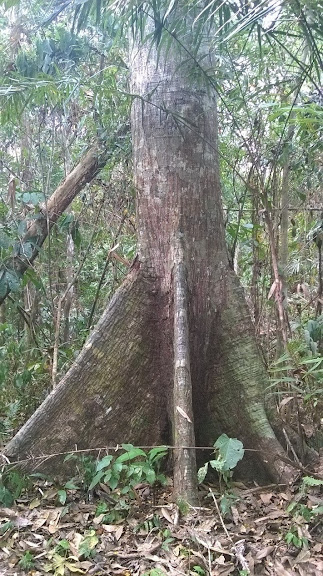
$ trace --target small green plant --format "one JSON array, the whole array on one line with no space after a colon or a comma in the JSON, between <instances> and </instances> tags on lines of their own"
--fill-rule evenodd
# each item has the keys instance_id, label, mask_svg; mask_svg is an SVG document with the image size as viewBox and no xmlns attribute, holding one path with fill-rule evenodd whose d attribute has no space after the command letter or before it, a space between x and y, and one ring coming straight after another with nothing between
<instances>
[{"instance_id":1,"label":"small green plant","mask_svg":"<svg viewBox=\"0 0 323 576\"><path fill-rule=\"evenodd\" d=\"M147 453L140 448L136 448L130 444L123 444L122 446L124 453L117 457L111 455L107 455L98 462L96 466L96 472L89 486L89 490L93 489L101 482L109 486L112 491L118 488L121 494L128 494L131 499L135 497L134 487L139 483L143 482L152 485L159 484L163 485L167 482L165 476L159 472L159 467L160 461L167 455L167 448L163 446L156 447L152 449Z\"/></svg>"},{"instance_id":2,"label":"small green plant","mask_svg":"<svg viewBox=\"0 0 323 576\"><path fill-rule=\"evenodd\" d=\"M214 451L216 458L211 460L198 470L198 482L202 483L204 480L208 471L209 466L217 471L221 479L227 484L232 477L233 471L237 464L244 456L244 450L242 442L235 438L229 438L226 434L222 434L217 440L214 445L215 451Z\"/></svg>"},{"instance_id":3,"label":"small green plant","mask_svg":"<svg viewBox=\"0 0 323 576\"><path fill-rule=\"evenodd\" d=\"M161 527L160 518L158 515L154 514L149 517L143 522L138 523L138 525L134 528L134 532L139 532L149 534L153 531L161 530L160 529Z\"/></svg>"},{"instance_id":4,"label":"small green plant","mask_svg":"<svg viewBox=\"0 0 323 576\"><path fill-rule=\"evenodd\" d=\"M14 523L10 520L0 525L0 536L4 535L5 533L13 528L14 528Z\"/></svg>"},{"instance_id":5,"label":"small green plant","mask_svg":"<svg viewBox=\"0 0 323 576\"><path fill-rule=\"evenodd\" d=\"M228 490L225 490L223 494L220 495L219 500L220 509L223 516L225 517L231 510L232 505L240 499L234 494Z\"/></svg>"},{"instance_id":6,"label":"small green plant","mask_svg":"<svg viewBox=\"0 0 323 576\"><path fill-rule=\"evenodd\" d=\"M293 545L297 548L307 548L308 546L308 539L298 533L298 529L296 526L292 526L287 533L285 537L286 542Z\"/></svg>"},{"instance_id":7,"label":"small green plant","mask_svg":"<svg viewBox=\"0 0 323 576\"><path fill-rule=\"evenodd\" d=\"M323 515L323 505L317 505L312 507L308 507L308 506L299 501L292 501L287 508L287 512L291 514L295 517L303 519L306 523L310 523L314 519L316 519L319 515ZM301 498L305 496L309 487L314 487L323 486L323 481L321 480L310 477L306 476L308 477L303 477L299 492Z\"/></svg>"},{"instance_id":8,"label":"small green plant","mask_svg":"<svg viewBox=\"0 0 323 576\"><path fill-rule=\"evenodd\" d=\"M202 567L198 565L194 565L192 569L193 574L198 574L200 576L206 576L206 572L205 571Z\"/></svg>"},{"instance_id":9,"label":"small green plant","mask_svg":"<svg viewBox=\"0 0 323 576\"><path fill-rule=\"evenodd\" d=\"M34 557L32 553L28 551L27 550L21 558L19 562L20 567L24 570L29 570L33 568L35 563L34 562Z\"/></svg>"},{"instance_id":10,"label":"small green plant","mask_svg":"<svg viewBox=\"0 0 323 576\"><path fill-rule=\"evenodd\" d=\"M166 529L161 533L163 541L161 548L166 551L169 551L169 546L173 541L174 543L174 539L170 530L168 529Z\"/></svg>"},{"instance_id":11,"label":"small green plant","mask_svg":"<svg viewBox=\"0 0 323 576\"><path fill-rule=\"evenodd\" d=\"M95 530L90 530L84 537L80 544L78 549L80 556L81 556L86 559L86 558L90 558L94 556L95 554L95 548L99 542L99 540L97 536L96 535Z\"/></svg>"},{"instance_id":12,"label":"small green plant","mask_svg":"<svg viewBox=\"0 0 323 576\"><path fill-rule=\"evenodd\" d=\"M81 489L85 492L89 490L89 487L93 478L95 474L96 468L96 462L94 458L90 456L80 456L76 453L66 455L64 462L75 461L76 465L76 473L74 477L70 480L71 483L75 483L76 485L75 489Z\"/></svg>"},{"instance_id":13,"label":"small green plant","mask_svg":"<svg viewBox=\"0 0 323 576\"><path fill-rule=\"evenodd\" d=\"M63 488L57 491L58 502L64 506L67 500L69 490L78 490L79 486L75 484L73 480L69 480L71 481L66 482Z\"/></svg>"},{"instance_id":14,"label":"small green plant","mask_svg":"<svg viewBox=\"0 0 323 576\"><path fill-rule=\"evenodd\" d=\"M90 493L101 483L109 487L111 493L107 495L108 501L99 502L95 513L97 517L103 515L102 523L116 523L125 518L129 512L131 499L138 498L136 491L136 485L144 482L153 486L166 484L166 477L160 471L161 460L167 455L167 446L158 446L152 449L148 453L128 443L122 446L124 452L118 456L108 455L97 461L89 457L80 457L74 453L67 456L64 461L76 461L76 474L57 491L58 502L64 506L67 501L69 491L81 490ZM1 501L1 484L0 486L0 503Z\"/></svg>"},{"instance_id":15,"label":"small green plant","mask_svg":"<svg viewBox=\"0 0 323 576\"><path fill-rule=\"evenodd\" d=\"M102 523L107 524L115 524L119 522L125 518L128 514L131 507L129 499L126 497L121 497L117 495L115 497L110 499L110 510L105 514L103 518Z\"/></svg>"},{"instance_id":16,"label":"small green plant","mask_svg":"<svg viewBox=\"0 0 323 576\"><path fill-rule=\"evenodd\" d=\"M108 506L106 502L102 501L101 501L99 502L98 503L95 512L95 516L97 517L101 515L106 513L108 510Z\"/></svg>"},{"instance_id":17,"label":"small green plant","mask_svg":"<svg viewBox=\"0 0 323 576\"><path fill-rule=\"evenodd\" d=\"M302 478L301 490L305 493L308 487L312 487L323 486L323 480L318 479L311 477L310 477L307 476Z\"/></svg>"},{"instance_id":18,"label":"small green plant","mask_svg":"<svg viewBox=\"0 0 323 576\"><path fill-rule=\"evenodd\" d=\"M14 501L21 496L23 492L27 491L31 486L31 479L27 476L20 473L16 470L5 467L0 476L0 503L5 506L9 507L13 505Z\"/></svg>"},{"instance_id":19,"label":"small green plant","mask_svg":"<svg viewBox=\"0 0 323 576\"><path fill-rule=\"evenodd\" d=\"M287 512L292 515L294 521L287 533L285 537L286 542L293 545L297 548L308 548L308 538L303 535L304 527L303 529L304 524L309 525L312 521L316 522L318 517L323 515L323 505L318 505L311 507L303 503L300 500L292 501L287 508ZM301 499L305 497L309 487L317 487L323 485L323 481L307 476L302 479L299 491L299 498Z\"/></svg>"},{"instance_id":20,"label":"small green plant","mask_svg":"<svg viewBox=\"0 0 323 576\"><path fill-rule=\"evenodd\" d=\"M70 550L70 543L65 539L63 539L59 541L55 548L55 552L61 555L62 556L67 556Z\"/></svg>"},{"instance_id":21,"label":"small green plant","mask_svg":"<svg viewBox=\"0 0 323 576\"><path fill-rule=\"evenodd\" d=\"M275 394L279 396L285 393L289 396L292 392L302 398L304 402L304 406L308 406L309 413L313 416L321 410L320 402L322 398L322 390L323 360L317 349L319 340L318 329L323 330L323 317L319 317L321 318L319 325L316 320L310 320L304 328L300 323L298 326L299 335L289 342L288 351L273 362L269 368L269 372L271 375L271 382L267 389L269 393ZM304 337L303 331L305 334L305 342Z\"/></svg>"}]
</instances>

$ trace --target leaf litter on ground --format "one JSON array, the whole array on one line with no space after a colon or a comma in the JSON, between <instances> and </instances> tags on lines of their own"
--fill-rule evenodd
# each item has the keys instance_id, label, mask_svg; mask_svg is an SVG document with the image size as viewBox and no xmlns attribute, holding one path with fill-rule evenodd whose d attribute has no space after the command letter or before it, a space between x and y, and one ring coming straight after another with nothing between
<instances>
[{"instance_id":1,"label":"leaf litter on ground","mask_svg":"<svg viewBox=\"0 0 323 576\"><path fill-rule=\"evenodd\" d=\"M178 576L182 575L219 576L236 575L293 576L323 576L323 537L322 514L309 521L304 512L322 504L322 486L312 487L300 496L297 488L282 486L248 486L234 482L227 495L221 496L218 486L202 487L199 506L185 510L183 514L174 502L171 487L160 489L158 494L148 486L138 486L136 496L125 518L117 514L113 521L106 513L109 508L109 499L104 500L105 489L89 502L76 491L70 490L65 505L58 505L58 489L41 487L26 499L18 499L13 507L0 509L0 576L31 575L69 576L73 574L139 576Z\"/></svg>"}]
</instances>

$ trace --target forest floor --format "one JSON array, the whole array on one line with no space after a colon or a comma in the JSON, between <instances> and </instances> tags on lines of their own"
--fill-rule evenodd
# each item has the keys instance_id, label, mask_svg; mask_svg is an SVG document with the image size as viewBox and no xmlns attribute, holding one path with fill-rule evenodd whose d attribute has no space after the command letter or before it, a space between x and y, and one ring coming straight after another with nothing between
<instances>
[{"instance_id":1,"label":"forest floor","mask_svg":"<svg viewBox=\"0 0 323 576\"><path fill-rule=\"evenodd\" d=\"M224 497L219 494L219 487L203 485L199 507L180 510L172 501L171 487L154 492L150 487L144 485L136 487L136 497L129 507L115 504L111 513L109 495L102 487L90 502L80 498L80 492L59 490L55 486L40 482L29 497L17 499L13 507L0 509L0 576L8 576L28 574L34 576L46 574L61 576L74 574L138 576L176 576L180 575L219 576L234 575L323 576L322 486L302 488L271 485L264 487L234 483ZM58 505L59 500L64 500L67 494L66 503Z\"/></svg>"}]
</instances>

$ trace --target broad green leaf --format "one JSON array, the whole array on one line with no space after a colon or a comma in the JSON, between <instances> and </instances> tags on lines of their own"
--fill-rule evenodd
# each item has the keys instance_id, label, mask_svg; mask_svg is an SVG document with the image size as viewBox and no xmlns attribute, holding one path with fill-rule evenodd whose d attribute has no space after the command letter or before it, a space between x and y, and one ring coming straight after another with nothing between
<instances>
[{"instance_id":1,"label":"broad green leaf","mask_svg":"<svg viewBox=\"0 0 323 576\"><path fill-rule=\"evenodd\" d=\"M96 474L93 478L90 484L88 489L89 491L91 490L100 482L104 475L104 471L101 470L101 471Z\"/></svg>"},{"instance_id":2,"label":"broad green leaf","mask_svg":"<svg viewBox=\"0 0 323 576\"><path fill-rule=\"evenodd\" d=\"M148 456L149 460L153 463L157 462L166 456L168 452L168 450L167 446L157 446L149 451Z\"/></svg>"},{"instance_id":3,"label":"broad green leaf","mask_svg":"<svg viewBox=\"0 0 323 576\"><path fill-rule=\"evenodd\" d=\"M22 194L22 201L26 204L30 204L36 206L40 204L40 203L44 201L44 194L41 192L26 192Z\"/></svg>"},{"instance_id":4,"label":"broad green leaf","mask_svg":"<svg viewBox=\"0 0 323 576\"><path fill-rule=\"evenodd\" d=\"M226 466L226 462L220 458L212 460L210 460L209 465L218 472L221 473L227 470Z\"/></svg>"},{"instance_id":5,"label":"broad green leaf","mask_svg":"<svg viewBox=\"0 0 323 576\"><path fill-rule=\"evenodd\" d=\"M22 244L20 252L21 256L23 256L27 259L29 259L32 257L33 253L34 246L33 245L31 242L26 242Z\"/></svg>"},{"instance_id":6,"label":"broad green leaf","mask_svg":"<svg viewBox=\"0 0 323 576\"><path fill-rule=\"evenodd\" d=\"M12 241L10 237L4 232L0 232L0 248L8 249L11 245L12 247Z\"/></svg>"},{"instance_id":7,"label":"broad green leaf","mask_svg":"<svg viewBox=\"0 0 323 576\"><path fill-rule=\"evenodd\" d=\"M311 477L305 476L307 477L303 477L302 481L303 485L310 486L310 487L317 486L323 486L323 480L318 479Z\"/></svg>"},{"instance_id":8,"label":"broad green leaf","mask_svg":"<svg viewBox=\"0 0 323 576\"><path fill-rule=\"evenodd\" d=\"M57 493L59 502L63 505L66 503L67 495L67 494L66 490L59 490Z\"/></svg>"},{"instance_id":9,"label":"broad green leaf","mask_svg":"<svg viewBox=\"0 0 323 576\"><path fill-rule=\"evenodd\" d=\"M6 277L8 284L9 287L12 292L16 292L19 290L20 286L20 279L18 275L15 271L11 271L7 270L6 273Z\"/></svg>"},{"instance_id":10,"label":"broad green leaf","mask_svg":"<svg viewBox=\"0 0 323 576\"><path fill-rule=\"evenodd\" d=\"M18 222L17 231L19 236L23 236L25 233L27 228L27 224L26 220L22 220Z\"/></svg>"},{"instance_id":11,"label":"broad green leaf","mask_svg":"<svg viewBox=\"0 0 323 576\"><path fill-rule=\"evenodd\" d=\"M118 474L123 470L124 466L122 463L117 460L116 460L114 464L113 465L113 471L118 473Z\"/></svg>"},{"instance_id":12,"label":"broad green leaf","mask_svg":"<svg viewBox=\"0 0 323 576\"><path fill-rule=\"evenodd\" d=\"M146 479L149 484L154 484L156 480L156 474L154 470L152 469L151 469L146 472Z\"/></svg>"},{"instance_id":13,"label":"broad green leaf","mask_svg":"<svg viewBox=\"0 0 323 576\"><path fill-rule=\"evenodd\" d=\"M103 469L108 467L113 459L113 456L109 455L108 455L104 457L97 463L96 467L96 471L98 472Z\"/></svg>"},{"instance_id":14,"label":"broad green leaf","mask_svg":"<svg viewBox=\"0 0 323 576\"><path fill-rule=\"evenodd\" d=\"M109 481L108 484L111 489L111 490L115 490L115 489L118 485L119 481L119 477L115 476L112 476Z\"/></svg>"},{"instance_id":15,"label":"broad green leaf","mask_svg":"<svg viewBox=\"0 0 323 576\"><path fill-rule=\"evenodd\" d=\"M208 463L204 464L201 468L199 468L197 475L199 484L203 482L206 476L208 469Z\"/></svg>"},{"instance_id":16,"label":"broad green leaf","mask_svg":"<svg viewBox=\"0 0 323 576\"><path fill-rule=\"evenodd\" d=\"M130 452L124 452L126 453L120 455L116 460L116 462L124 462L132 460L138 457L138 456L142 456L146 457L146 454L142 449L138 448L134 448L129 451Z\"/></svg>"},{"instance_id":17,"label":"broad green leaf","mask_svg":"<svg viewBox=\"0 0 323 576\"><path fill-rule=\"evenodd\" d=\"M243 457L244 453L243 443L237 439L233 438L229 438L226 434L222 434L217 440L214 445L214 446L219 452L225 464L223 468L224 471L232 470Z\"/></svg>"}]
</instances>

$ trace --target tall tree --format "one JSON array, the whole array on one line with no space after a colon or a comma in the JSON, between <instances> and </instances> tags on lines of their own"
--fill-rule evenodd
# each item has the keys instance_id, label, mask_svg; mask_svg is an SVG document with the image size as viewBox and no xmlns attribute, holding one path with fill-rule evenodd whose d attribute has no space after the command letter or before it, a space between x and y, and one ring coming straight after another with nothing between
<instances>
[{"instance_id":1,"label":"tall tree","mask_svg":"<svg viewBox=\"0 0 323 576\"><path fill-rule=\"evenodd\" d=\"M221 432L239 437L252 454L253 472L287 482L293 477L294 471L272 429L265 410L264 397L266 374L257 346L244 294L230 265L225 241L217 151L218 137L215 91L211 89L201 64L213 67L203 43L193 52L188 49L192 37L188 33L193 22L192 17L186 21L186 36L180 39L171 32L158 46L135 39L132 52L131 73L132 92L135 96L132 112L132 126L135 182L137 191L138 255L124 283L115 295L77 360L60 383L6 448L7 457L23 459L31 455L42 468L57 468L57 459L46 456L79 447L84 449L130 441L137 444L165 442L169 439L172 422L176 451L185 469L177 494L182 494L185 481L195 473L191 446L182 446L184 437L193 443L195 434L198 445L210 445ZM159 16L148 13L147 36L159 40L163 23ZM180 7L172 13L173 23L184 17ZM184 496L194 502L194 481ZM27 458L26 467L35 467L35 460Z\"/></svg>"}]
</instances>

